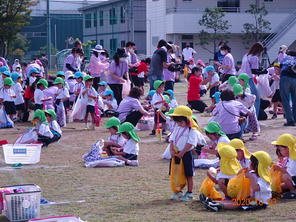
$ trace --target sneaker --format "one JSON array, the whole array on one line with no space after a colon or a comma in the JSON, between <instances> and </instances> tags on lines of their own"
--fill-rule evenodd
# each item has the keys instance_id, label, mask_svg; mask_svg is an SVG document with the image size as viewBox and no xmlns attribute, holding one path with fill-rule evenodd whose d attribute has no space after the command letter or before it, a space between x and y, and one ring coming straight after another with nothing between
<instances>
[{"instance_id":1,"label":"sneaker","mask_svg":"<svg viewBox=\"0 0 296 222\"><path fill-rule=\"evenodd\" d=\"M137 160L129 160L127 163L127 165L132 166L139 166L139 161Z\"/></svg>"},{"instance_id":2,"label":"sneaker","mask_svg":"<svg viewBox=\"0 0 296 222\"><path fill-rule=\"evenodd\" d=\"M224 206L220 203L216 202L207 202L206 204L206 208L211 211L213 212L217 212L220 211L223 207Z\"/></svg>"},{"instance_id":3,"label":"sneaker","mask_svg":"<svg viewBox=\"0 0 296 222\"><path fill-rule=\"evenodd\" d=\"M166 131L164 129L162 132L162 135L167 135Z\"/></svg>"},{"instance_id":4,"label":"sneaker","mask_svg":"<svg viewBox=\"0 0 296 222\"><path fill-rule=\"evenodd\" d=\"M295 126L295 123L293 122L288 122L283 125L285 126Z\"/></svg>"},{"instance_id":5,"label":"sneaker","mask_svg":"<svg viewBox=\"0 0 296 222\"><path fill-rule=\"evenodd\" d=\"M192 201L193 199L193 197L192 193L186 192L184 196L179 200L184 201Z\"/></svg>"},{"instance_id":6,"label":"sneaker","mask_svg":"<svg viewBox=\"0 0 296 222\"><path fill-rule=\"evenodd\" d=\"M206 202L207 198L204 194L200 194L199 197L200 202Z\"/></svg>"},{"instance_id":7,"label":"sneaker","mask_svg":"<svg viewBox=\"0 0 296 222\"><path fill-rule=\"evenodd\" d=\"M148 135L152 136L155 136L155 130L151 130L153 131Z\"/></svg>"},{"instance_id":8,"label":"sneaker","mask_svg":"<svg viewBox=\"0 0 296 222\"><path fill-rule=\"evenodd\" d=\"M272 119L276 119L277 118L277 114L272 114L274 115L270 118Z\"/></svg>"},{"instance_id":9,"label":"sneaker","mask_svg":"<svg viewBox=\"0 0 296 222\"><path fill-rule=\"evenodd\" d=\"M183 193L181 192L177 192L179 193L174 193L172 197L171 196L171 200L180 200L181 197L182 199Z\"/></svg>"},{"instance_id":10,"label":"sneaker","mask_svg":"<svg viewBox=\"0 0 296 222\"><path fill-rule=\"evenodd\" d=\"M296 199L296 192L294 191L288 191L290 192L286 192L282 194L282 198L285 199Z\"/></svg>"}]
</instances>

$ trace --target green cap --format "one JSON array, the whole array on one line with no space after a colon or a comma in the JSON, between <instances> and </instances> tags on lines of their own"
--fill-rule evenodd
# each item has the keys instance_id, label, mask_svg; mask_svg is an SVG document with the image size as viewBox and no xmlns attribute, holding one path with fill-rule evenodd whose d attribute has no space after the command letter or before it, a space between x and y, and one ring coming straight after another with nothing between
<instances>
[{"instance_id":1,"label":"green cap","mask_svg":"<svg viewBox=\"0 0 296 222\"><path fill-rule=\"evenodd\" d=\"M122 124L119 127L118 133L120 133L127 132L131 137L134 141L139 142L140 140L139 136L137 134L134 130L134 126L130 123L128 122L126 122Z\"/></svg>"},{"instance_id":2,"label":"green cap","mask_svg":"<svg viewBox=\"0 0 296 222\"><path fill-rule=\"evenodd\" d=\"M216 122L214 121L210 121L212 122L209 122L207 126L203 129L207 132L210 133L217 133L223 136L225 136L225 133L221 130L221 126Z\"/></svg>"},{"instance_id":3,"label":"green cap","mask_svg":"<svg viewBox=\"0 0 296 222\"><path fill-rule=\"evenodd\" d=\"M164 81L159 80L155 80L157 81L154 81L153 86L156 91L160 86L160 85L164 84Z\"/></svg>"},{"instance_id":4,"label":"green cap","mask_svg":"<svg viewBox=\"0 0 296 222\"><path fill-rule=\"evenodd\" d=\"M36 85L41 84L46 88L48 88L48 84L47 80L43 79L41 79L36 83L38 84Z\"/></svg>"},{"instance_id":5,"label":"green cap","mask_svg":"<svg viewBox=\"0 0 296 222\"><path fill-rule=\"evenodd\" d=\"M14 85L14 83L11 77L6 77L4 80L4 85L6 85L10 86Z\"/></svg>"},{"instance_id":6,"label":"green cap","mask_svg":"<svg viewBox=\"0 0 296 222\"><path fill-rule=\"evenodd\" d=\"M56 112L54 110L50 109L44 111L45 113L50 115L53 119L56 119Z\"/></svg>"},{"instance_id":7,"label":"green cap","mask_svg":"<svg viewBox=\"0 0 296 222\"><path fill-rule=\"evenodd\" d=\"M47 120L45 114L43 110L38 109L34 112L33 119L38 118L39 119L41 123L47 123Z\"/></svg>"},{"instance_id":8,"label":"green cap","mask_svg":"<svg viewBox=\"0 0 296 222\"><path fill-rule=\"evenodd\" d=\"M64 84L64 80L60 77L57 77L54 82L53 84L55 85L58 84Z\"/></svg>"},{"instance_id":9,"label":"green cap","mask_svg":"<svg viewBox=\"0 0 296 222\"><path fill-rule=\"evenodd\" d=\"M89 75L86 75L83 79L84 81L88 81L89 80L94 78Z\"/></svg>"},{"instance_id":10,"label":"green cap","mask_svg":"<svg viewBox=\"0 0 296 222\"><path fill-rule=\"evenodd\" d=\"M165 115L168 116L173 113L175 109L173 108L172 108L167 112L166 111Z\"/></svg>"},{"instance_id":11,"label":"green cap","mask_svg":"<svg viewBox=\"0 0 296 222\"><path fill-rule=\"evenodd\" d=\"M233 87L233 91L235 96L244 94L244 92L243 87L239 84L235 84Z\"/></svg>"},{"instance_id":12,"label":"green cap","mask_svg":"<svg viewBox=\"0 0 296 222\"><path fill-rule=\"evenodd\" d=\"M115 117L112 117L106 121L104 128L119 127L120 125L120 121L119 119Z\"/></svg>"},{"instance_id":13,"label":"green cap","mask_svg":"<svg viewBox=\"0 0 296 222\"><path fill-rule=\"evenodd\" d=\"M247 75L249 74L243 73L239 75L238 78L240 80L244 80L244 88L249 88L249 81L250 77Z\"/></svg>"},{"instance_id":14,"label":"green cap","mask_svg":"<svg viewBox=\"0 0 296 222\"><path fill-rule=\"evenodd\" d=\"M232 86L237 83L237 78L234 76L230 76L228 80L227 81L230 86Z\"/></svg>"},{"instance_id":15,"label":"green cap","mask_svg":"<svg viewBox=\"0 0 296 222\"><path fill-rule=\"evenodd\" d=\"M163 96L165 101L167 102L165 103L171 103L171 101L168 95L165 95Z\"/></svg>"}]
</instances>

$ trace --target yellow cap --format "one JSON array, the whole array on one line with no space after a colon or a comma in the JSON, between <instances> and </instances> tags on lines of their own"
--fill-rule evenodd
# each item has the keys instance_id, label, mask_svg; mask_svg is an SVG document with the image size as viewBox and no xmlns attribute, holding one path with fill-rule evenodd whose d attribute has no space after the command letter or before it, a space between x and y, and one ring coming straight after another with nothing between
<instances>
[{"instance_id":1,"label":"yellow cap","mask_svg":"<svg viewBox=\"0 0 296 222\"><path fill-rule=\"evenodd\" d=\"M258 151L252 154L258 161L259 162L258 167L258 173L260 177L266 181L266 182L271 183L271 180L269 168L271 166L272 162L272 160L269 154L263 151Z\"/></svg>"},{"instance_id":2,"label":"yellow cap","mask_svg":"<svg viewBox=\"0 0 296 222\"><path fill-rule=\"evenodd\" d=\"M239 171L241 168L241 166L239 162L236 157L237 157L237 153L234 147L233 147L226 143L219 143L218 146L218 152L220 156L220 169L223 174L228 175L236 175Z\"/></svg>"},{"instance_id":3,"label":"yellow cap","mask_svg":"<svg viewBox=\"0 0 296 222\"><path fill-rule=\"evenodd\" d=\"M168 115L171 116L182 116L187 117L191 124L191 128L196 130L200 130L200 128L196 122L192 119L192 114L193 116L192 110L188 107L183 105L179 105L181 106L176 107L173 113Z\"/></svg>"},{"instance_id":4,"label":"yellow cap","mask_svg":"<svg viewBox=\"0 0 296 222\"><path fill-rule=\"evenodd\" d=\"M237 151L237 149L245 151L244 152L244 154L245 158L249 159L251 156L251 154L247 149L244 144L242 140L238 139L232 139L229 144L230 145L236 149Z\"/></svg>"},{"instance_id":5,"label":"yellow cap","mask_svg":"<svg viewBox=\"0 0 296 222\"><path fill-rule=\"evenodd\" d=\"M296 161L296 138L291 134L283 134L279 136L277 140L270 143L274 145L285 146L289 148L289 158L290 158L295 161Z\"/></svg>"}]
</instances>

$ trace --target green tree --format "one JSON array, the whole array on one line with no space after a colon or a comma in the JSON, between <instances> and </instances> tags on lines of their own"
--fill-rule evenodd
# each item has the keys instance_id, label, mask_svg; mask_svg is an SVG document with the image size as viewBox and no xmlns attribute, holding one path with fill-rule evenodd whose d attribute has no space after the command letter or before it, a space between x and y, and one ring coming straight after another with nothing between
<instances>
[{"instance_id":1,"label":"green tree","mask_svg":"<svg viewBox=\"0 0 296 222\"><path fill-rule=\"evenodd\" d=\"M247 13L252 15L253 19L253 23L246 23L243 25L244 33L245 33L243 37L245 41L246 44L248 45L255 42L261 41L265 38L267 34L271 29L270 25L272 24L269 21L265 19L265 16L269 13L266 9L264 3L261 7L257 4L250 4L249 9L245 11Z\"/></svg>"},{"instance_id":2,"label":"green tree","mask_svg":"<svg viewBox=\"0 0 296 222\"><path fill-rule=\"evenodd\" d=\"M47 50L48 48L46 44L45 46L41 47L40 47L39 52L40 56L42 54L47 54ZM55 55L58 51L51 42L50 47L51 52L50 53L51 55Z\"/></svg>"},{"instance_id":3,"label":"green tree","mask_svg":"<svg viewBox=\"0 0 296 222\"><path fill-rule=\"evenodd\" d=\"M29 42L25 36L19 33L18 33L15 38L11 43L8 49L8 56L12 58L10 59L16 58L16 57L20 59L24 56L29 47L28 48Z\"/></svg>"},{"instance_id":4,"label":"green tree","mask_svg":"<svg viewBox=\"0 0 296 222\"><path fill-rule=\"evenodd\" d=\"M37 0L1 0L0 3L0 56L6 56L11 43L17 37L17 33L21 32L21 28L28 24L30 19L31 10L29 8L37 4Z\"/></svg>"},{"instance_id":5,"label":"green tree","mask_svg":"<svg viewBox=\"0 0 296 222\"><path fill-rule=\"evenodd\" d=\"M218 42L224 39L225 39L225 35L230 27L227 20L224 18L225 14L221 8L206 8L202 17L199 21L199 25L204 27L205 29L206 30L202 30L199 34L199 43L203 48L212 53L216 52ZM211 45L209 44L213 44L213 51L207 48L206 45Z\"/></svg>"}]
</instances>

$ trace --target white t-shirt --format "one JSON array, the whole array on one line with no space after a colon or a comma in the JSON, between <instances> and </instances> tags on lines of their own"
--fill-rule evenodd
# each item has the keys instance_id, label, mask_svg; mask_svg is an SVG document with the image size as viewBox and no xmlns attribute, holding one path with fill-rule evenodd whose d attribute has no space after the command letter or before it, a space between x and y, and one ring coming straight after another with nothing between
<instances>
[{"instance_id":1,"label":"white t-shirt","mask_svg":"<svg viewBox=\"0 0 296 222\"><path fill-rule=\"evenodd\" d=\"M70 96L69 92L67 88L60 88L62 89L58 89L57 95L58 94L56 98L57 99L58 99L70 98Z\"/></svg>"},{"instance_id":2,"label":"white t-shirt","mask_svg":"<svg viewBox=\"0 0 296 222\"><path fill-rule=\"evenodd\" d=\"M29 82L29 86L33 86L32 85L36 80L38 78L31 76L30 75Z\"/></svg>"},{"instance_id":3,"label":"white t-shirt","mask_svg":"<svg viewBox=\"0 0 296 222\"><path fill-rule=\"evenodd\" d=\"M15 99L12 97L16 96L16 95L12 87L8 88L2 88L0 91L0 98L4 100L2 101L13 102L14 102Z\"/></svg>"},{"instance_id":4,"label":"white t-shirt","mask_svg":"<svg viewBox=\"0 0 296 222\"><path fill-rule=\"evenodd\" d=\"M255 199L258 201L264 202L263 203L268 205L268 201L271 197L272 199L272 192L270 184L268 183L263 179L259 177L258 176L257 181L258 186L259 184L260 190L261 191L255 192Z\"/></svg>"},{"instance_id":5,"label":"white t-shirt","mask_svg":"<svg viewBox=\"0 0 296 222\"><path fill-rule=\"evenodd\" d=\"M123 151L124 153L138 155L139 153L139 144L132 139L130 139L124 144L123 149Z\"/></svg>"},{"instance_id":6,"label":"white t-shirt","mask_svg":"<svg viewBox=\"0 0 296 222\"><path fill-rule=\"evenodd\" d=\"M118 102L114 99L110 100L102 100L112 106L112 108L109 108L105 103L105 109L104 107L105 112L107 110L117 110L118 106L117 103Z\"/></svg>"},{"instance_id":7,"label":"white t-shirt","mask_svg":"<svg viewBox=\"0 0 296 222\"><path fill-rule=\"evenodd\" d=\"M237 101L241 102L245 107L249 109L254 105L256 98L256 96L252 94L246 93L245 92L245 96L242 100L242 98L238 98Z\"/></svg>"},{"instance_id":8,"label":"white t-shirt","mask_svg":"<svg viewBox=\"0 0 296 222\"><path fill-rule=\"evenodd\" d=\"M95 106L95 99L87 97L90 96L88 95L95 96L97 97L98 95L96 91L93 87L91 87L88 92L89 93L87 93L83 96L86 100L87 98L87 105ZM83 87L81 91L81 93L85 91L86 89L86 87Z\"/></svg>"},{"instance_id":9,"label":"white t-shirt","mask_svg":"<svg viewBox=\"0 0 296 222\"><path fill-rule=\"evenodd\" d=\"M163 100L164 100L164 99L163 95L156 93L155 93L152 98L151 104L154 109L161 109L161 108L163 105L163 103L162 103L155 105L155 103L159 102Z\"/></svg>"},{"instance_id":10,"label":"white t-shirt","mask_svg":"<svg viewBox=\"0 0 296 222\"><path fill-rule=\"evenodd\" d=\"M169 141L173 143L176 147L178 151L182 151L185 147L186 144L191 144L192 146L190 150L194 149L194 148L198 143L198 133L196 130L188 128L189 127L183 127L177 126L170 137Z\"/></svg>"},{"instance_id":11,"label":"white t-shirt","mask_svg":"<svg viewBox=\"0 0 296 222\"><path fill-rule=\"evenodd\" d=\"M50 130L50 129L49 125L45 124L41 123L43 124L39 124L41 125L37 126L37 130L38 134L39 134L46 137L53 138L53 136L54 136Z\"/></svg>"},{"instance_id":12,"label":"white t-shirt","mask_svg":"<svg viewBox=\"0 0 296 222\"><path fill-rule=\"evenodd\" d=\"M43 104L43 101L45 97L43 91L39 89L36 89L34 92L34 98L35 104Z\"/></svg>"},{"instance_id":13,"label":"white t-shirt","mask_svg":"<svg viewBox=\"0 0 296 222\"><path fill-rule=\"evenodd\" d=\"M16 105L23 104L24 102L23 94L22 94L24 91L20 83L18 82L13 85L13 89L16 95L15 102L14 100L15 104Z\"/></svg>"},{"instance_id":14,"label":"white t-shirt","mask_svg":"<svg viewBox=\"0 0 296 222\"><path fill-rule=\"evenodd\" d=\"M74 86L73 90L74 94L76 92L80 93L82 88L84 87L84 86L83 82L78 83L78 81Z\"/></svg>"},{"instance_id":15,"label":"white t-shirt","mask_svg":"<svg viewBox=\"0 0 296 222\"><path fill-rule=\"evenodd\" d=\"M289 158L286 165L287 167L287 171L290 176L296 176L296 161L295 161L290 158Z\"/></svg>"},{"instance_id":16,"label":"white t-shirt","mask_svg":"<svg viewBox=\"0 0 296 222\"><path fill-rule=\"evenodd\" d=\"M121 147L126 143L126 139L120 134L113 134L115 135L110 135L108 139L108 142L112 142L117 144L121 146Z\"/></svg>"},{"instance_id":17,"label":"white t-shirt","mask_svg":"<svg viewBox=\"0 0 296 222\"><path fill-rule=\"evenodd\" d=\"M52 120L49 124L50 129L51 129L57 132L61 135L62 135L62 131L59 125L56 120Z\"/></svg>"},{"instance_id":18,"label":"white t-shirt","mask_svg":"<svg viewBox=\"0 0 296 222\"><path fill-rule=\"evenodd\" d=\"M184 57L184 60L187 61L192 58L193 58L193 54L196 54L196 52L193 48L189 47L188 49L187 47L183 49L182 53Z\"/></svg>"},{"instance_id":19,"label":"white t-shirt","mask_svg":"<svg viewBox=\"0 0 296 222\"><path fill-rule=\"evenodd\" d=\"M166 116L166 127L168 131L172 133L176 127L177 126L176 122L171 119L171 117Z\"/></svg>"},{"instance_id":20,"label":"white t-shirt","mask_svg":"<svg viewBox=\"0 0 296 222\"><path fill-rule=\"evenodd\" d=\"M212 85L220 81L219 76L216 72L215 72L212 77L210 83Z\"/></svg>"},{"instance_id":21,"label":"white t-shirt","mask_svg":"<svg viewBox=\"0 0 296 222\"><path fill-rule=\"evenodd\" d=\"M249 168L250 166L250 159L242 159L244 160L239 161L242 167L245 168Z\"/></svg>"},{"instance_id":22,"label":"white t-shirt","mask_svg":"<svg viewBox=\"0 0 296 222\"><path fill-rule=\"evenodd\" d=\"M170 104L169 105L170 108L176 108L178 105L178 103L176 99L172 99Z\"/></svg>"}]
</instances>

